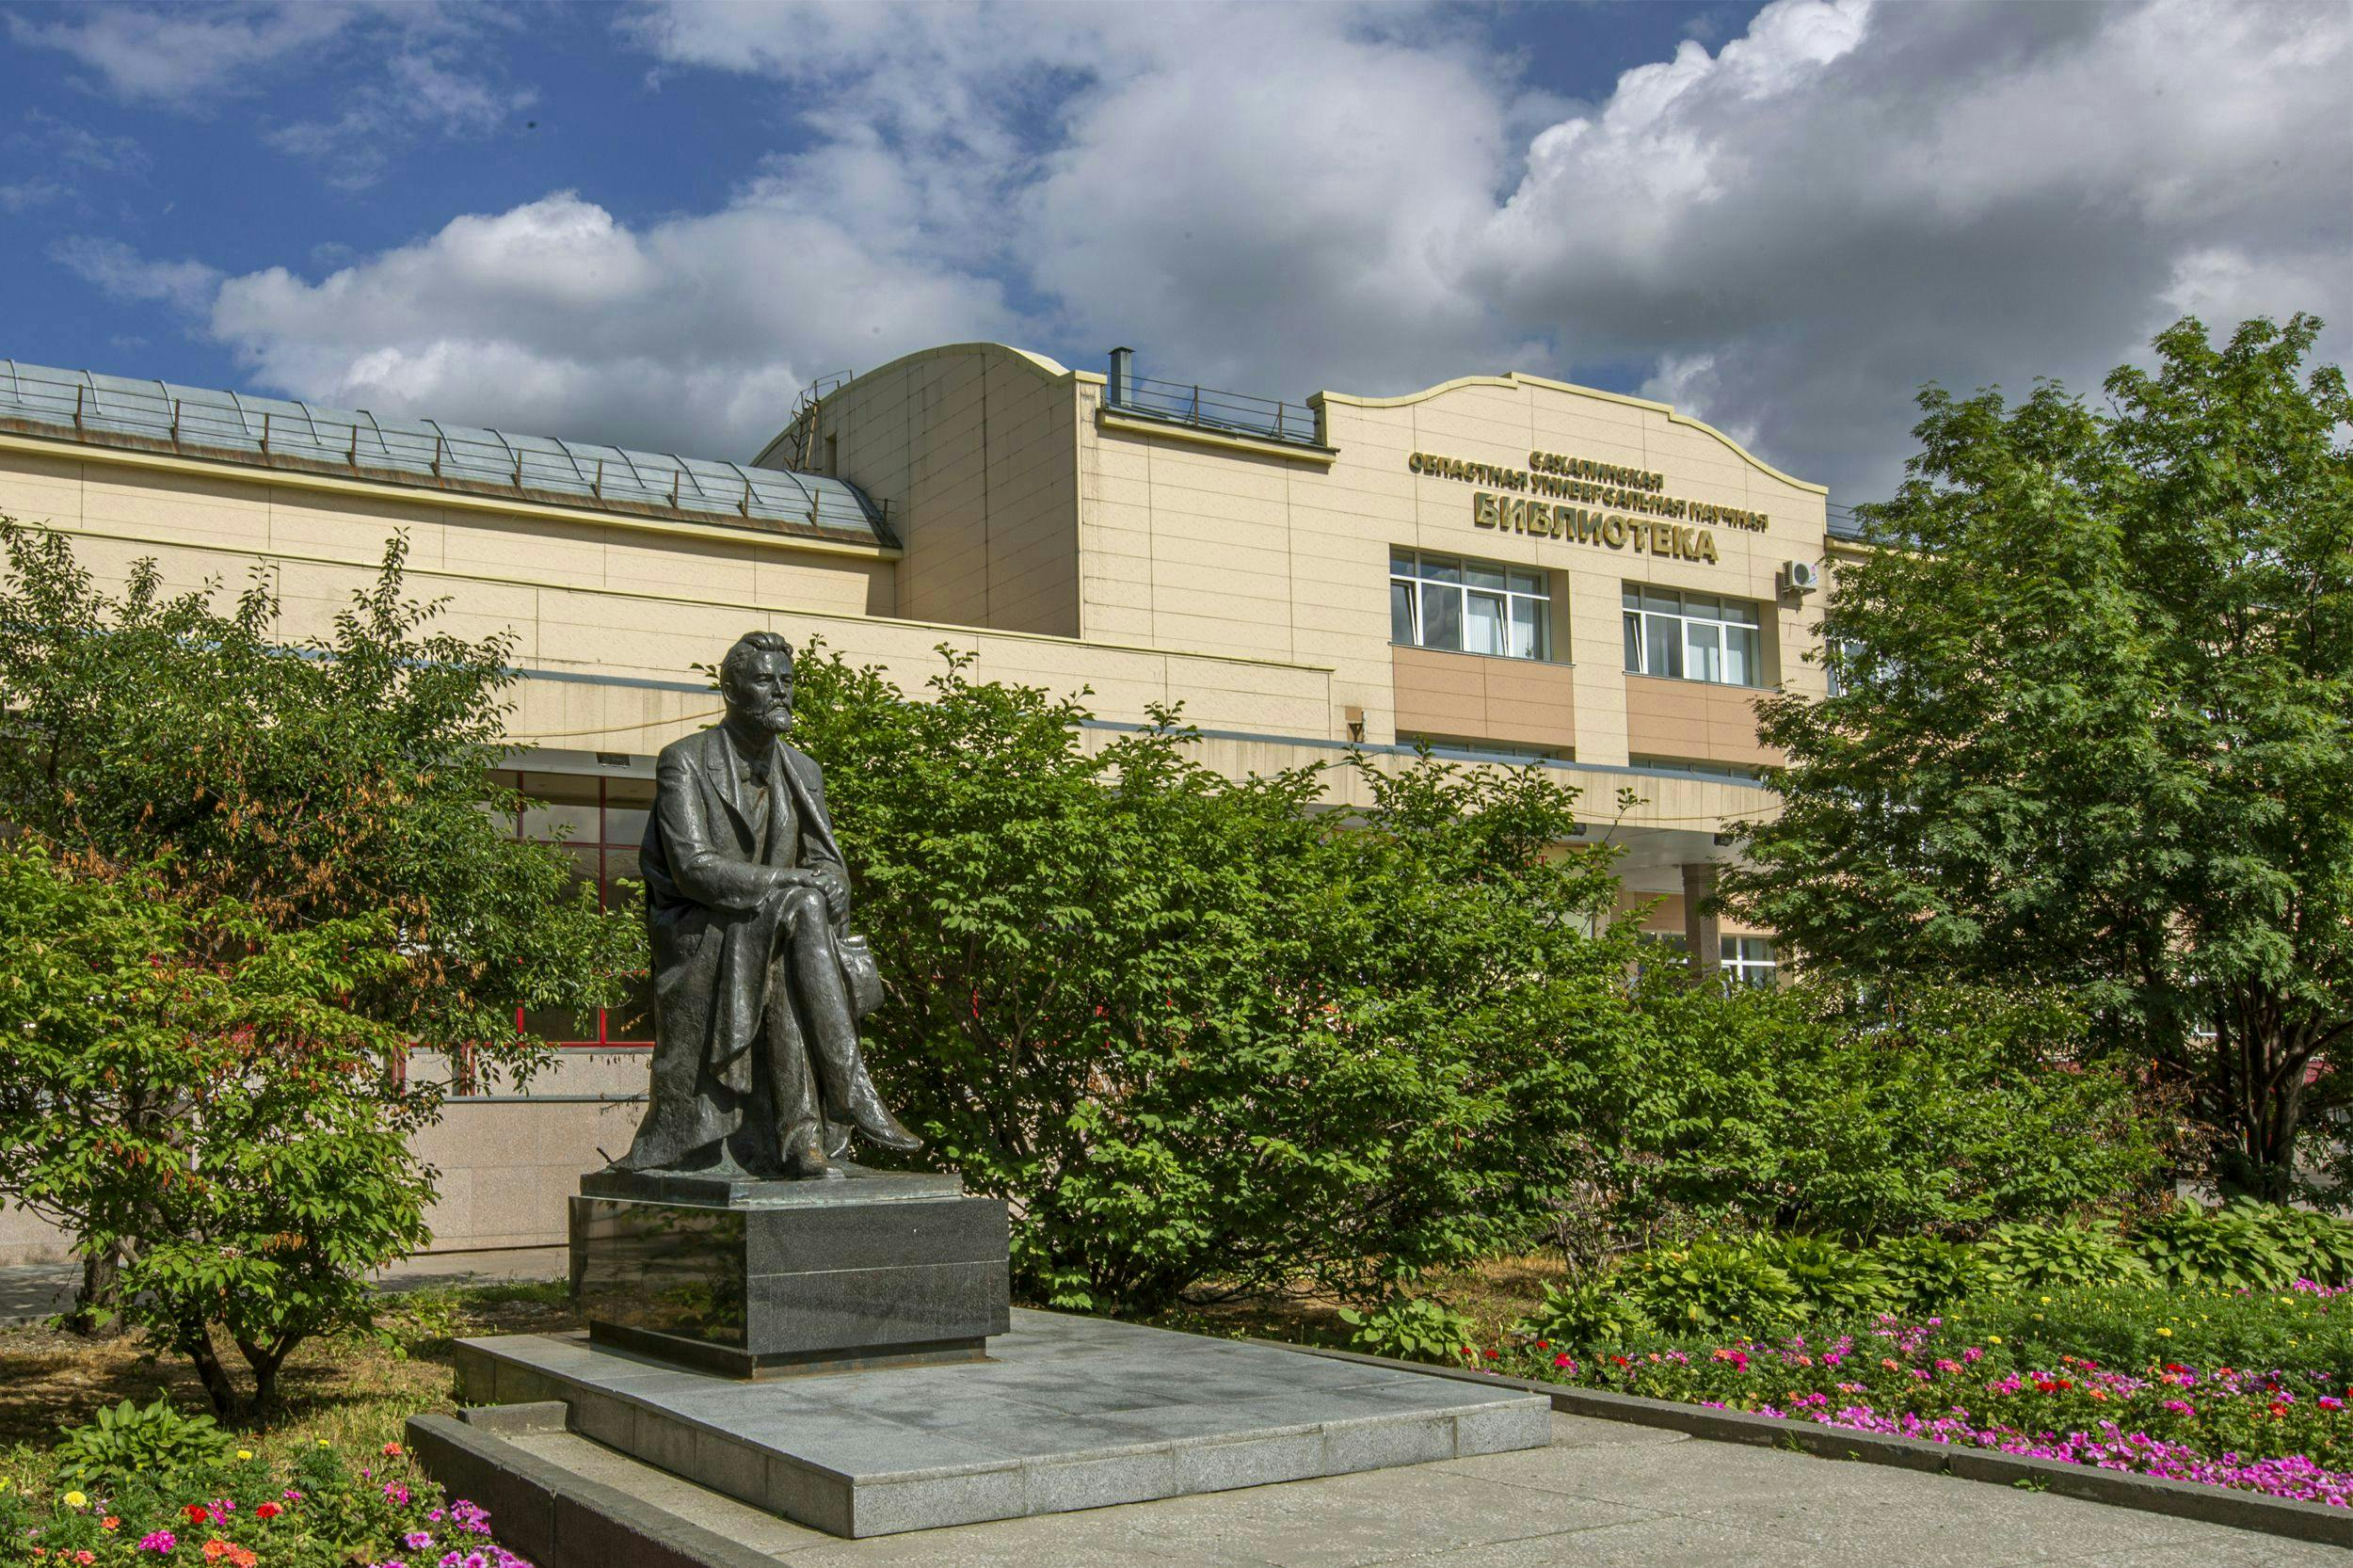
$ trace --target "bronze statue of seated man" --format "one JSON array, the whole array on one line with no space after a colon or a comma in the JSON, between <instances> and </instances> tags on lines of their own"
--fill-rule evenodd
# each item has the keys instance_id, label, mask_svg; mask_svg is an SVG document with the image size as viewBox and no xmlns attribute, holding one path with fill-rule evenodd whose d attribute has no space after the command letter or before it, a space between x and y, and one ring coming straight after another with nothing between
<instances>
[{"instance_id":1,"label":"bronze statue of seated man","mask_svg":"<svg viewBox=\"0 0 2353 1568\"><path fill-rule=\"evenodd\" d=\"M655 1034L650 1101L632 1145L615 1169L800 1177L837 1176L853 1130L884 1149L910 1151L922 1145L883 1105L869 1076L857 1037L857 1022L880 1002L880 983L863 938L849 935L850 879L826 812L820 765L782 738L792 727L792 648L779 633L756 631L738 640L722 661L719 684L728 712L720 726L669 744L658 757L656 799L640 856L653 963Z\"/></svg>"}]
</instances>

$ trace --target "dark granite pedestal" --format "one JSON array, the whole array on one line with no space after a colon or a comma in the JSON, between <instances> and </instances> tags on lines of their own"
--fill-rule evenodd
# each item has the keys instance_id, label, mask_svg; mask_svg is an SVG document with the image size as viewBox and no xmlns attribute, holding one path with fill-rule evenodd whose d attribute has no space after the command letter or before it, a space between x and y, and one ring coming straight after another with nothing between
<instances>
[{"instance_id":1,"label":"dark granite pedestal","mask_svg":"<svg viewBox=\"0 0 2353 1568\"><path fill-rule=\"evenodd\" d=\"M571 1278L593 1341L740 1378L981 1359L986 1337L1008 1331L1007 1210L1002 1201L966 1195L955 1176L876 1172L847 1166L847 1180L791 1181L660 1173L600 1173L585 1176L570 1207Z\"/></svg>"}]
</instances>

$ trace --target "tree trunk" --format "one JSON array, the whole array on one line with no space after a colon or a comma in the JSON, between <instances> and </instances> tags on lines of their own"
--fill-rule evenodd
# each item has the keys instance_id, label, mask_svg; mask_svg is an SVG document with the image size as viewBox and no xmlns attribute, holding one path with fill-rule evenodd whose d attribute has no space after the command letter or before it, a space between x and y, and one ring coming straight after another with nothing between
<instances>
[{"instance_id":1,"label":"tree trunk","mask_svg":"<svg viewBox=\"0 0 2353 1568\"><path fill-rule=\"evenodd\" d=\"M266 1422L276 1404L279 1375L285 1360L301 1337L288 1333L265 1345L241 1337L235 1340L253 1375L255 1390L250 1409L258 1422Z\"/></svg>"},{"instance_id":2,"label":"tree trunk","mask_svg":"<svg viewBox=\"0 0 2353 1568\"><path fill-rule=\"evenodd\" d=\"M182 1348L194 1364L215 1416L225 1420L236 1414L238 1400L234 1384L218 1356L207 1327L199 1323L191 1332L184 1331L179 1336Z\"/></svg>"},{"instance_id":3,"label":"tree trunk","mask_svg":"<svg viewBox=\"0 0 2353 1568\"><path fill-rule=\"evenodd\" d=\"M2238 998L2216 1037L2216 1074L2231 1144L2221 1154L2217 1182L2225 1197L2248 1197L2268 1203L2287 1203L2296 1192L2295 1153L2302 1117L2306 1072L2311 1053L2304 1031L2282 1024L2274 999L2266 995Z\"/></svg>"},{"instance_id":4,"label":"tree trunk","mask_svg":"<svg viewBox=\"0 0 2353 1568\"><path fill-rule=\"evenodd\" d=\"M124 1332L120 1296L121 1254L118 1243L109 1243L103 1246L84 1249L82 1277L73 1306L65 1320L68 1330L86 1338L116 1338Z\"/></svg>"}]
</instances>

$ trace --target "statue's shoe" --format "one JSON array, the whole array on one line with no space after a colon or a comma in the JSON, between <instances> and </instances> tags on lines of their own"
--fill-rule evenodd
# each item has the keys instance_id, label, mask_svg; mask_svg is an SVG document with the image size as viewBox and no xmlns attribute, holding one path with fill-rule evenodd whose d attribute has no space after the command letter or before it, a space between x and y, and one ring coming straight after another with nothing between
<instances>
[{"instance_id":1,"label":"statue's shoe","mask_svg":"<svg viewBox=\"0 0 2353 1568\"><path fill-rule=\"evenodd\" d=\"M924 1146L922 1139L908 1130L872 1096L854 1096L850 1108L850 1119L859 1134L878 1147L896 1152L912 1152Z\"/></svg>"},{"instance_id":2,"label":"statue's shoe","mask_svg":"<svg viewBox=\"0 0 2353 1568\"><path fill-rule=\"evenodd\" d=\"M783 1164L784 1175L790 1179L846 1179L846 1173L827 1157L819 1140L812 1135L785 1150Z\"/></svg>"}]
</instances>

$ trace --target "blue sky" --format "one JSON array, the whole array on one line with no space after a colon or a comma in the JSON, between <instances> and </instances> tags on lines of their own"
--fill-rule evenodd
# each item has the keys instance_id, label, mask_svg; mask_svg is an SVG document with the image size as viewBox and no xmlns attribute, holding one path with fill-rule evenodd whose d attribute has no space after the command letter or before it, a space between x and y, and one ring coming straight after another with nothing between
<instances>
[{"instance_id":1,"label":"blue sky","mask_svg":"<svg viewBox=\"0 0 2353 1568\"><path fill-rule=\"evenodd\" d=\"M2177 314L2324 313L2340 360L2353 318L2353 134L2342 105L2353 53L2343 5L1892 5L1193 6L142 6L0 10L0 266L11 304L0 356L741 458L782 421L802 381L945 340L997 336L1091 367L1114 339L1138 346L1146 371L1297 399L1321 387L1382 393L1470 372L1525 369L1673 400L1856 501L1893 484L1919 383L2025 385L2041 373L2088 388Z\"/></svg>"}]
</instances>

